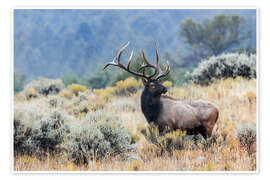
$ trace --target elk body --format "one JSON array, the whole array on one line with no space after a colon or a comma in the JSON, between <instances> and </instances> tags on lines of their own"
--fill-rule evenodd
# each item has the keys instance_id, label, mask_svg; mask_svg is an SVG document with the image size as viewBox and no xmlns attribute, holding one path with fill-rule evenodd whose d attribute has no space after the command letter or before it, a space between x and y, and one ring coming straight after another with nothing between
<instances>
[{"instance_id":1,"label":"elk body","mask_svg":"<svg viewBox=\"0 0 270 180\"><path fill-rule=\"evenodd\" d=\"M145 56L142 50L142 55L145 62L136 72L130 70L130 65L133 53L132 51L126 68L120 61L120 57L123 51L128 47L129 43L127 43L118 53L115 59L107 64L104 69L110 65L117 66L136 76L142 77L142 80L145 87L142 93L141 98L141 109L143 113L149 124L153 123L162 131L167 127L174 130L178 129L185 130L189 134L201 134L205 139L211 136L214 126L218 118L219 111L217 107L213 104L207 101L201 100L195 100L191 101L185 100L180 100L164 95L167 91L167 88L160 83L160 78L165 77L170 71L170 67L168 61L165 71L161 71L159 65L159 60L157 46L156 49L156 64L154 65L149 63ZM144 73L146 67L154 68L154 73L148 76ZM117 62L114 60L117 59Z\"/></svg>"}]
</instances>

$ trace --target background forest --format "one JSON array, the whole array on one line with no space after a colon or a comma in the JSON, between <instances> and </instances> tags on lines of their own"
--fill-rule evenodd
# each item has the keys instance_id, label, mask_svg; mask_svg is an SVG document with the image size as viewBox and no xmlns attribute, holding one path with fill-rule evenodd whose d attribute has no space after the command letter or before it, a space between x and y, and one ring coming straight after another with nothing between
<instances>
[{"instance_id":1,"label":"background forest","mask_svg":"<svg viewBox=\"0 0 270 180\"><path fill-rule=\"evenodd\" d=\"M57 78L61 77L65 84L78 83L94 88L103 88L108 85L114 84L118 80L125 79L127 75L120 72L115 72L111 73L102 71L102 65L107 62L113 59L120 47L129 41L131 42L129 50L134 49L135 57L140 57L140 51L143 49L149 59L153 62L154 58L154 46L156 42L159 49L159 54L164 63L168 59L175 73L176 73L173 82L180 86L185 81L184 72L191 70L197 66L200 61L213 55L217 55L226 52L245 51L254 52L256 48L256 15L255 10L225 10L221 9L217 10L163 10L68 10L28 10L18 9L14 11L14 54L15 92L22 90L25 83L41 77L52 78ZM123 59L127 59L129 52L123 55Z\"/></svg>"}]
</instances>

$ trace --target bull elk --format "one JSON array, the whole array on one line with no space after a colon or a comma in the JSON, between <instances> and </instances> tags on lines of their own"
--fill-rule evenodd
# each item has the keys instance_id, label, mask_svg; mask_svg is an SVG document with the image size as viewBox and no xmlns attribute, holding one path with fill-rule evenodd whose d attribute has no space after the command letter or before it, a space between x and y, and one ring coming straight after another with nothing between
<instances>
[{"instance_id":1,"label":"bull elk","mask_svg":"<svg viewBox=\"0 0 270 180\"><path fill-rule=\"evenodd\" d=\"M127 66L123 65L120 60L120 57L124 50L129 46L129 41L125 46L121 48L112 62L107 63L104 67L105 70L110 65L119 67L124 70L134 75L142 78L143 83L145 87L142 93L141 98L141 109L143 113L149 124L153 123L162 131L166 126L174 130L178 129L185 130L189 135L197 134L201 134L205 138L210 137L215 124L218 118L219 111L217 107L213 104L207 101L203 100L198 100L190 101L177 99L164 95L167 91L167 88L161 84L160 79L166 76L170 71L170 66L168 62L164 71L161 70L159 66L159 61L158 50L156 46L156 64L154 65L149 63L142 50L142 55L144 62L140 68L136 72L130 70L130 66L133 54L133 50L129 58ZM145 67L153 68L154 72L150 75L145 74Z\"/></svg>"}]
</instances>

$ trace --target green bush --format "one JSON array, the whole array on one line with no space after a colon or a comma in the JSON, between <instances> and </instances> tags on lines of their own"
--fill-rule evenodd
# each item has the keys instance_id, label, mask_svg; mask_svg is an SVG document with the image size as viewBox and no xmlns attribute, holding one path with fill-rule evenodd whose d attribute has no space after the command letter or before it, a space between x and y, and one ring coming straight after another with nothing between
<instances>
[{"instance_id":1,"label":"green bush","mask_svg":"<svg viewBox=\"0 0 270 180\"><path fill-rule=\"evenodd\" d=\"M107 156L123 155L128 152L134 148L131 144L131 138L129 134L120 124L116 124L111 122L97 121L91 121L87 126L81 127L73 134L70 136L69 140L62 144L62 148L67 153L70 160L77 164L88 164L89 160L104 158L109 157Z\"/></svg>"},{"instance_id":2,"label":"green bush","mask_svg":"<svg viewBox=\"0 0 270 180\"><path fill-rule=\"evenodd\" d=\"M70 131L68 126L65 124L66 120L66 115L63 114L57 111L52 112L49 117L45 117L37 119L31 123L25 123L23 119L28 117L24 117L23 114L15 111L14 120L14 155L21 155L25 154L30 155L38 155L36 156L44 155L47 153L51 153L56 151L60 151L59 146Z\"/></svg>"},{"instance_id":3,"label":"green bush","mask_svg":"<svg viewBox=\"0 0 270 180\"><path fill-rule=\"evenodd\" d=\"M129 152L135 148L130 135L122 125L122 120L117 116L111 116L110 114L106 114L104 110L88 111L84 117L79 120L73 116L65 114L54 108L58 106L58 99L53 98L48 101L51 105L50 107L46 108L42 105L41 106L29 104L29 102L25 102L25 104L16 107L14 113L14 132L13 136L14 140L14 155L25 155L36 156L41 158L49 154L54 155L60 153L66 154L70 160L77 164L87 164L89 159L106 158L110 156L120 155L124 157L128 151Z\"/></svg>"},{"instance_id":4,"label":"green bush","mask_svg":"<svg viewBox=\"0 0 270 180\"><path fill-rule=\"evenodd\" d=\"M39 80L33 81L28 84L24 87L24 91L26 91L31 88L35 89L39 94L47 96L48 95L53 94L57 94L62 90L63 90L65 86L64 85L62 81L63 80L57 79L52 79L40 78Z\"/></svg>"},{"instance_id":5,"label":"green bush","mask_svg":"<svg viewBox=\"0 0 270 180\"><path fill-rule=\"evenodd\" d=\"M247 54L229 53L231 54L224 54L217 56L213 56L206 60L203 60L199 65L192 73L188 73L187 75L188 79L194 83L205 85L212 83L218 79L235 78L239 76L249 79L256 78L256 55L252 55L248 56Z\"/></svg>"}]
</instances>

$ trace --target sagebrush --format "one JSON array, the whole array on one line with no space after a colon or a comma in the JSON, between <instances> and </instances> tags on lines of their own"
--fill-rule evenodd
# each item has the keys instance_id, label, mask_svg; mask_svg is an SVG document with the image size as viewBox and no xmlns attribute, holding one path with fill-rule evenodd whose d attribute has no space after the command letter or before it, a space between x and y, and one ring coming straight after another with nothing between
<instances>
[{"instance_id":1,"label":"sagebrush","mask_svg":"<svg viewBox=\"0 0 270 180\"><path fill-rule=\"evenodd\" d=\"M240 54L236 53L227 53L229 54L224 54L217 56L213 56L208 59L204 60L201 61L201 62L196 69L194 69L192 73L188 73L187 76L190 81L197 84L205 85L209 85L209 84L214 82L219 79L234 78L239 77L239 76L247 79L251 79L256 78L256 56L257 55L253 54L249 56L248 55L244 53Z\"/></svg>"},{"instance_id":2,"label":"sagebrush","mask_svg":"<svg viewBox=\"0 0 270 180\"><path fill-rule=\"evenodd\" d=\"M38 94L48 96L46 95L53 94L57 94L62 90L66 87L65 86L62 81L61 79L54 79L40 78L39 80L33 81L29 83L24 87L24 90L27 94L27 92L30 88L35 90Z\"/></svg>"}]
</instances>

